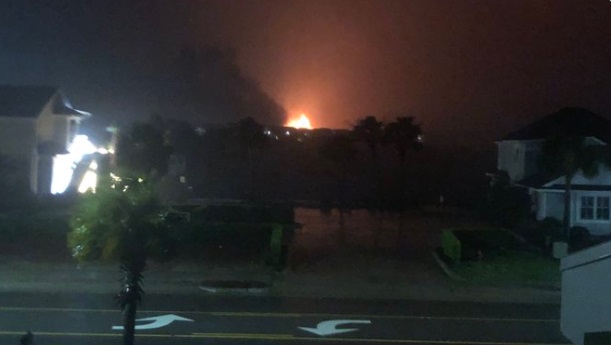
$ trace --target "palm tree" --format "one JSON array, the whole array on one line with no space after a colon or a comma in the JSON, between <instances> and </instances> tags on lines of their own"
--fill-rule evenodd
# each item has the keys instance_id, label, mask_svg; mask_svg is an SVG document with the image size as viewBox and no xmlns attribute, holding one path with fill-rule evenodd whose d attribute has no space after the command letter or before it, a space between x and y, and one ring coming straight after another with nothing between
<instances>
[{"instance_id":1,"label":"palm tree","mask_svg":"<svg viewBox=\"0 0 611 345\"><path fill-rule=\"evenodd\" d=\"M255 179L256 181L254 154L253 150L263 148L268 139L264 134L264 130L263 126L251 117L247 117L237 122L236 126L237 134L237 139L241 149L247 153L250 177L249 182L249 197L254 198L256 194L255 188L256 186Z\"/></svg>"},{"instance_id":2,"label":"palm tree","mask_svg":"<svg viewBox=\"0 0 611 345\"><path fill-rule=\"evenodd\" d=\"M134 345L136 309L143 296L142 282L147 260L149 256L165 252L168 232L165 226L165 209L158 203L150 184L142 179L124 177L114 182L113 187L100 187L95 194L86 195L76 211L71 223L72 229L68 236L68 245L75 259L80 262L101 259L118 259L123 276L121 289L117 297L117 301L123 313L124 322L123 341L124 345Z\"/></svg>"},{"instance_id":3,"label":"palm tree","mask_svg":"<svg viewBox=\"0 0 611 345\"><path fill-rule=\"evenodd\" d=\"M384 129L384 143L388 145L394 146L398 155L400 163L399 167L400 195L401 208L404 208L403 192L404 194L404 179L407 154L408 150L418 150L422 149L422 131L421 126L415 123L414 117L397 117L395 121L388 124Z\"/></svg>"},{"instance_id":4,"label":"palm tree","mask_svg":"<svg viewBox=\"0 0 611 345\"><path fill-rule=\"evenodd\" d=\"M399 206L400 220L398 233L399 241L402 237L403 233L403 223L405 204L405 169L407 156L407 152L411 150L417 151L422 149L422 130L420 125L415 123L415 117L405 116L397 118L386 126L384 130L384 143L395 147L397 153L399 158Z\"/></svg>"},{"instance_id":5,"label":"palm tree","mask_svg":"<svg viewBox=\"0 0 611 345\"><path fill-rule=\"evenodd\" d=\"M379 238L381 234L383 226L382 201L383 196L382 185L382 181L378 154L378 150L383 138L384 128L384 124L374 116L370 115L359 119L353 127L352 131L355 138L365 142L369 148L375 171L376 191L375 210L377 211L378 221L378 228L375 234L374 243L374 247L377 248L379 243Z\"/></svg>"},{"instance_id":6,"label":"palm tree","mask_svg":"<svg viewBox=\"0 0 611 345\"><path fill-rule=\"evenodd\" d=\"M340 218L340 242L343 243L345 239L344 226L344 214L346 207L346 191L348 175L350 165L356 158L357 152L352 141L348 136L338 134L323 142L320 148L320 153L322 157L326 159L334 165L335 170L338 174L338 207Z\"/></svg>"},{"instance_id":7,"label":"palm tree","mask_svg":"<svg viewBox=\"0 0 611 345\"><path fill-rule=\"evenodd\" d=\"M357 120L357 121L352 130L354 135L357 139L362 140L366 142L371 152L372 158L377 159L378 153L378 149L383 137L383 132L384 126L382 122L377 120L375 116L370 115Z\"/></svg>"},{"instance_id":8,"label":"palm tree","mask_svg":"<svg viewBox=\"0 0 611 345\"><path fill-rule=\"evenodd\" d=\"M145 176L152 174L163 175L167 172L168 162L171 150L164 139L164 134L161 128L161 124L154 123L164 121L159 118L150 122L134 123L127 132L120 132L117 136L117 142L116 163L121 168L136 172Z\"/></svg>"},{"instance_id":9,"label":"palm tree","mask_svg":"<svg viewBox=\"0 0 611 345\"><path fill-rule=\"evenodd\" d=\"M571 205L571 198L572 182L577 172L582 171L585 177L590 178L597 176L599 173L601 163L609 165L608 157L605 146L586 144L585 137L577 136L572 136L565 134L557 134L546 139L543 144L541 160L544 170L552 176L564 176L564 199L563 222L563 238L568 241L570 233Z\"/></svg>"}]
</instances>

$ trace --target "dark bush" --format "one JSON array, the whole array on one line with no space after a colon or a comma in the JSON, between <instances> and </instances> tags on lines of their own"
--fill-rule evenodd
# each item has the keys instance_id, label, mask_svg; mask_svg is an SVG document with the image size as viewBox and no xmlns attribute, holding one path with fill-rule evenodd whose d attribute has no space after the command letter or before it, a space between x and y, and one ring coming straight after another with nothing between
<instances>
[{"instance_id":1,"label":"dark bush","mask_svg":"<svg viewBox=\"0 0 611 345\"><path fill-rule=\"evenodd\" d=\"M511 250L519 249L521 246L518 240L510 233L502 229L496 229L461 229L453 230L455 237L460 241L461 247L461 261L470 260L480 260L484 258L495 256Z\"/></svg>"},{"instance_id":2,"label":"dark bush","mask_svg":"<svg viewBox=\"0 0 611 345\"><path fill-rule=\"evenodd\" d=\"M541 221L533 220L521 223L520 225L515 228L517 233L532 245L545 251L550 249L553 242L562 239L562 233L563 229L562 222L554 218L548 217Z\"/></svg>"},{"instance_id":3,"label":"dark bush","mask_svg":"<svg viewBox=\"0 0 611 345\"><path fill-rule=\"evenodd\" d=\"M570 229L569 242L569 250L572 252L584 249L590 246L592 241L591 242L591 237L589 232L587 228L579 226L575 226Z\"/></svg>"},{"instance_id":4,"label":"dark bush","mask_svg":"<svg viewBox=\"0 0 611 345\"><path fill-rule=\"evenodd\" d=\"M460 240L456 236L452 230L444 230L442 233L442 250L444 255L450 260L455 263L460 261L462 257L462 249Z\"/></svg>"},{"instance_id":5,"label":"dark bush","mask_svg":"<svg viewBox=\"0 0 611 345\"><path fill-rule=\"evenodd\" d=\"M496 225L510 228L531 217L531 200L529 195L524 189L511 186L506 175L497 182L492 186L488 192L488 197L485 204L481 208L484 216L491 222Z\"/></svg>"},{"instance_id":6,"label":"dark bush","mask_svg":"<svg viewBox=\"0 0 611 345\"><path fill-rule=\"evenodd\" d=\"M197 256L220 256L240 259L249 258L264 258L269 262L271 253L277 250L278 246L271 248L272 242L280 242L283 247L291 238L295 228L293 208L287 206L240 204L232 204L230 205L215 205L198 208L190 213L189 221L176 229L179 246ZM281 230L280 234L281 238L272 241L272 231L279 226ZM272 256L276 267L279 261L278 252Z\"/></svg>"}]
</instances>

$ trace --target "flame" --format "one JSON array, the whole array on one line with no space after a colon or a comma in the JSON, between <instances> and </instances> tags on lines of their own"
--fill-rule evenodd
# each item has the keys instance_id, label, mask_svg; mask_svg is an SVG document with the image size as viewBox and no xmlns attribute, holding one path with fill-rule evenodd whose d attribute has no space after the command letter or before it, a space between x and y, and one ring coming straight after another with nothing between
<instances>
[{"instance_id":1,"label":"flame","mask_svg":"<svg viewBox=\"0 0 611 345\"><path fill-rule=\"evenodd\" d=\"M302 113L298 119L294 119L289 121L286 125L288 127L293 127L297 129L312 129L312 125L311 125L310 121L306 115Z\"/></svg>"}]
</instances>

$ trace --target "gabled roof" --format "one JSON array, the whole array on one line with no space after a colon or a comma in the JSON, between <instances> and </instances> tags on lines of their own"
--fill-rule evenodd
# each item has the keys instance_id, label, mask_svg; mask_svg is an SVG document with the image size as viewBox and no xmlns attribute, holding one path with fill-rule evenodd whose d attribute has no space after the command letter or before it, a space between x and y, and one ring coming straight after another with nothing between
<instances>
[{"instance_id":1,"label":"gabled roof","mask_svg":"<svg viewBox=\"0 0 611 345\"><path fill-rule=\"evenodd\" d=\"M59 95L54 99L53 109L53 113L57 114L81 116L89 116L90 114L73 108L70 103L63 95L58 88L50 86L0 85L0 117L31 118L37 118L46 104L51 101L54 96Z\"/></svg>"},{"instance_id":2,"label":"gabled roof","mask_svg":"<svg viewBox=\"0 0 611 345\"><path fill-rule=\"evenodd\" d=\"M598 169L598 174L594 176L588 176L581 170L576 173L572 179L571 186L573 190L589 191L604 190L611 190L611 170L603 164L601 163ZM514 183L519 186L531 188L539 190L564 190L565 177L561 175L554 176L549 174L541 173L537 173Z\"/></svg>"},{"instance_id":3,"label":"gabled roof","mask_svg":"<svg viewBox=\"0 0 611 345\"><path fill-rule=\"evenodd\" d=\"M90 113L73 108L70 102L64 95L61 91L58 91L58 98L57 96L53 105L53 113L56 114L66 115L81 116L90 116Z\"/></svg>"},{"instance_id":4,"label":"gabled roof","mask_svg":"<svg viewBox=\"0 0 611 345\"><path fill-rule=\"evenodd\" d=\"M611 121L586 109L577 107L567 107L544 117L504 137L500 140L534 140L543 139L559 134L578 137L595 137L607 143L611 143Z\"/></svg>"},{"instance_id":5,"label":"gabled roof","mask_svg":"<svg viewBox=\"0 0 611 345\"><path fill-rule=\"evenodd\" d=\"M551 176L545 173L536 173L521 180L514 183L520 186L532 188L540 188L547 183L554 180L560 176Z\"/></svg>"}]
</instances>

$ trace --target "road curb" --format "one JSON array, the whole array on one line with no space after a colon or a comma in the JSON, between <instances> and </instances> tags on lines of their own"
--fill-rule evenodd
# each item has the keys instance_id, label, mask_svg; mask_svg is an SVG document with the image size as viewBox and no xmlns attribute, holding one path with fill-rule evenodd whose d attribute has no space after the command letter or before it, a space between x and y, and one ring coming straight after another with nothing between
<instances>
[{"instance_id":1,"label":"road curb","mask_svg":"<svg viewBox=\"0 0 611 345\"><path fill-rule=\"evenodd\" d=\"M271 284L259 281L207 281L209 282L204 282L198 286L199 289L207 293L215 294L219 293L226 294L238 294L261 295L269 293L271 288Z\"/></svg>"},{"instance_id":2,"label":"road curb","mask_svg":"<svg viewBox=\"0 0 611 345\"><path fill-rule=\"evenodd\" d=\"M437 252L438 251L433 249L432 254L435 260L440 267L447 276L453 280L465 282L467 279L453 272L448 266L445 261L441 258Z\"/></svg>"}]
</instances>

